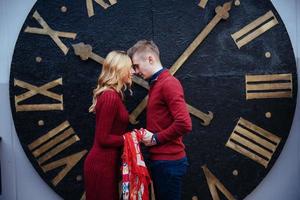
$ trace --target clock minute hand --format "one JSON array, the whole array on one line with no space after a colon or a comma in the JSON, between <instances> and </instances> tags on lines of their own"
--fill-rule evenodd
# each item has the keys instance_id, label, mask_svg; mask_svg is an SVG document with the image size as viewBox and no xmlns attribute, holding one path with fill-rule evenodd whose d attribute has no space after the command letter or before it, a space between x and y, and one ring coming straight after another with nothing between
<instances>
[{"instance_id":1,"label":"clock minute hand","mask_svg":"<svg viewBox=\"0 0 300 200\"><path fill-rule=\"evenodd\" d=\"M172 75L174 75L180 68L189 57L204 40L217 24L223 19L225 20L229 18L229 12L231 8L232 4L232 1L230 1L221 6L219 6L215 8L216 15L194 40L188 47L181 56L180 56L169 70ZM213 114L210 110L207 114L198 110L191 106L188 106L189 112L194 115L203 120L203 121L202 125L206 126L210 124L210 122L213 118ZM130 119L131 123L136 123L137 118L145 108L147 104L148 96L148 94L137 107L133 111L130 115Z\"/></svg>"},{"instance_id":2,"label":"clock minute hand","mask_svg":"<svg viewBox=\"0 0 300 200\"><path fill-rule=\"evenodd\" d=\"M218 6L215 10L216 14L214 17L204 29L198 35L194 40L183 53L176 61L173 65L169 70L172 75L174 75L179 69L183 64L196 49L204 40L218 23L223 19L225 20L229 18L229 12L231 8L232 2L233 1L231 1L226 3L222 6Z\"/></svg>"}]
</instances>

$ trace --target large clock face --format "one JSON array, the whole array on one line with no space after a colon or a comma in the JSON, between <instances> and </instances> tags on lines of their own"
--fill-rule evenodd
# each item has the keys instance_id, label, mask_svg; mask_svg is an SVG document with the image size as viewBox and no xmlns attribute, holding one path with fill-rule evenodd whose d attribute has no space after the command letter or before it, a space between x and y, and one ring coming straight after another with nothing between
<instances>
[{"instance_id":1,"label":"large clock face","mask_svg":"<svg viewBox=\"0 0 300 200\"><path fill-rule=\"evenodd\" d=\"M190 165L183 187L183 199L243 199L262 181L277 159L288 137L294 114L297 92L296 64L288 34L281 19L270 1L239 0L227 2L223 0L118 0L105 0L67 1L39 0L29 14L22 28L16 45L11 68L10 85L11 106L15 125L18 136L26 154L42 178L58 193L65 199L81 199L84 193L83 182L83 162L93 142L94 132L94 115L87 112L92 100L92 92L101 69L102 58L112 50L126 50L139 39L153 39L160 48L162 63L182 83L193 124L193 131L184 138ZM147 83L135 76L133 88L134 95L126 98L126 105L131 115L132 125L128 128L145 127L145 106L141 102L147 94Z\"/></svg>"}]
</instances>

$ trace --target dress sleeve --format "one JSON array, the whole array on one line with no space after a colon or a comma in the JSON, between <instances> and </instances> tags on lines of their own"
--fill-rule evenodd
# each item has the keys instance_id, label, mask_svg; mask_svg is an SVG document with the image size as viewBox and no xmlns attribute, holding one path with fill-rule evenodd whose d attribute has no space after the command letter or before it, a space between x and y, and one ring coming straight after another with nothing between
<instances>
[{"instance_id":1,"label":"dress sleeve","mask_svg":"<svg viewBox=\"0 0 300 200\"><path fill-rule=\"evenodd\" d=\"M119 107L118 105L123 102L120 102L120 98L116 92L112 91L107 91L102 94L101 101L97 102L96 109L96 116L97 114L96 121L96 134L97 134L96 138L97 142L100 146L107 147L119 147L123 145L124 141L123 136L119 135L112 134L113 123L116 116L118 113Z\"/></svg>"}]
</instances>

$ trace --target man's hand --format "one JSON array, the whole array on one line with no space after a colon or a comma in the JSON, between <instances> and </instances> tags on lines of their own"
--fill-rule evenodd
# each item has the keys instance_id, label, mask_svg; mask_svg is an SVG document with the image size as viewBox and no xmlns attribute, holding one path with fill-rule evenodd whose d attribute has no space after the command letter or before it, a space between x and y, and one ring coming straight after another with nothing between
<instances>
[{"instance_id":1,"label":"man's hand","mask_svg":"<svg viewBox=\"0 0 300 200\"><path fill-rule=\"evenodd\" d=\"M147 146L151 146L156 145L156 140L152 137L155 135L151 132L145 129L144 129L139 130L143 133L142 142Z\"/></svg>"}]
</instances>

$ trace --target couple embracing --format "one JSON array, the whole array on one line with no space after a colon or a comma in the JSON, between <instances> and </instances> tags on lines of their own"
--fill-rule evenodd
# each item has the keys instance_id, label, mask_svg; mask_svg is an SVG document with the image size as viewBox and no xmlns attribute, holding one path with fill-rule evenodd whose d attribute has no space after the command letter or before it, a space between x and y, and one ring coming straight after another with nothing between
<instances>
[{"instance_id":1,"label":"couple embracing","mask_svg":"<svg viewBox=\"0 0 300 200\"><path fill-rule=\"evenodd\" d=\"M97 86L93 93L93 101L89 111L96 113L96 123L94 141L93 145L84 163L84 180L87 200L119 200L118 187L118 182L120 175L120 169L121 151L124 145L125 135L129 121L129 117L128 112L124 104L124 91L130 88L132 81L132 75L135 74L148 81L150 87L147 107L146 120L146 127L143 131L141 142L149 148L150 158L147 164L154 187L155 196L156 200L180 200L182 181L187 169L188 163L182 140L183 135L191 131L192 127L191 119L185 102L183 89L179 81L169 73L167 69L162 66L160 59L159 50L157 46L153 41L142 40L138 42L126 52L120 51L113 51L108 54L103 64L102 71L99 77Z\"/></svg>"}]
</instances>

